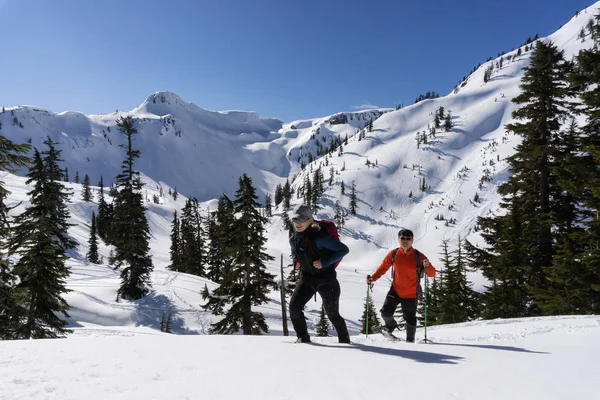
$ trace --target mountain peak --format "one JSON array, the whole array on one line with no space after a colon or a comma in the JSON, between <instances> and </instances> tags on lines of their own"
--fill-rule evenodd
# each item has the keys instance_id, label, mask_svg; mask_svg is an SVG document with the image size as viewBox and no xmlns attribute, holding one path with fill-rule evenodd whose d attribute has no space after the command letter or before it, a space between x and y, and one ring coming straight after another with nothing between
<instances>
[{"instance_id":1,"label":"mountain peak","mask_svg":"<svg viewBox=\"0 0 600 400\"><path fill-rule=\"evenodd\" d=\"M173 114L173 111L178 110L185 110L189 108L190 103L186 103L180 96L172 92L166 91L159 91L147 97L145 101L132 111L136 113L149 113L161 116L169 114Z\"/></svg>"}]
</instances>

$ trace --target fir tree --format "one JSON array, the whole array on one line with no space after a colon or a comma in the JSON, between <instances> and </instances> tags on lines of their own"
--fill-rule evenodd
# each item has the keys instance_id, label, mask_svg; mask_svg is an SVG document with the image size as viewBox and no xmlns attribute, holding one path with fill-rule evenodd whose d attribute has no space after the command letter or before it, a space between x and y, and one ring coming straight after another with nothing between
<instances>
[{"instance_id":1,"label":"fir tree","mask_svg":"<svg viewBox=\"0 0 600 400\"><path fill-rule=\"evenodd\" d=\"M210 215L207 222L208 225L207 230L209 241L207 255L207 277L215 282L220 282L225 274L227 269L231 264L233 259L234 249L234 242L237 238L232 233L235 229L234 224L235 220L233 203L224 193L219 199L216 212Z\"/></svg>"},{"instance_id":2,"label":"fir tree","mask_svg":"<svg viewBox=\"0 0 600 400\"><path fill-rule=\"evenodd\" d=\"M444 122L444 128L447 133L453 129L452 117L450 112L449 111L446 115Z\"/></svg>"},{"instance_id":3,"label":"fir tree","mask_svg":"<svg viewBox=\"0 0 600 400\"><path fill-rule=\"evenodd\" d=\"M69 307L62 295L68 291L65 280L70 273L65 264L67 251L75 246L75 241L68 236L68 225L69 212L66 205L71 194L61 183L64 172L59 165L61 152L55 148L55 143L49 137L43 142L48 148L40 154L35 148L33 163L29 170L27 184L35 183L33 189L29 192L30 204L26 210L15 218L12 236L8 242L9 253L21 255L13 271L20 281L17 287L22 309L20 313L22 317L14 331L14 337L23 339L36 338L51 338L62 337L71 331L65 329L66 321L60 318L57 313L69 318L67 311Z\"/></svg>"},{"instance_id":4,"label":"fir tree","mask_svg":"<svg viewBox=\"0 0 600 400\"><path fill-rule=\"evenodd\" d=\"M121 165L121 172L116 178L117 194L114 200L114 216L111 234L111 240L115 247L113 262L118 266L125 266L121 271L121 284L117 293L117 299L136 300L147 294L150 287L150 274L154 268L149 253L149 228L145 213L141 191L143 185L140 180L139 172L134 169L135 160L140 157L140 151L133 147L134 136L137 132L132 117L122 117L116 121L118 129L126 136L127 144L119 146L126 150L126 157Z\"/></svg>"},{"instance_id":5,"label":"fir tree","mask_svg":"<svg viewBox=\"0 0 600 400\"><path fill-rule=\"evenodd\" d=\"M172 226L171 233L170 259L171 263L167 268L170 270L180 272L182 271L181 260L181 244L180 233L179 220L177 215L177 211L174 211L173 216Z\"/></svg>"},{"instance_id":6,"label":"fir tree","mask_svg":"<svg viewBox=\"0 0 600 400\"><path fill-rule=\"evenodd\" d=\"M264 206L265 210L265 215L268 217L272 217L272 204L271 195L268 193L266 193L265 196L265 202Z\"/></svg>"},{"instance_id":7,"label":"fir tree","mask_svg":"<svg viewBox=\"0 0 600 400\"><path fill-rule=\"evenodd\" d=\"M75 175L74 182L74 183L78 183L76 184L80 183L80 180L79 173L77 170Z\"/></svg>"},{"instance_id":8,"label":"fir tree","mask_svg":"<svg viewBox=\"0 0 600 400\"><path fill-rule=\"evenodd\" d=\"M350 212L354 215L356 215L357 211L357 203L356 188L355 183L356 182L352 181L349 206Z\"/></svg>"},{"instance_id":9,"label":"fir tree","mask_svg":"<svg viewBox=\"0 0 600 400\"><path fill-rule=\"evenodd\" d=\"M5 339L10 339L14 337L14 331L18 325L19 319L19 312L23 311L18 305L17 295L15 287L17 281L10 264L4 252L0 252L0 340ZM0 134L0 170L6 171L15 174L20 169L27 166L31 160L26 155L32 147L28 144L16 144ZM0 181L0 248L4 249L10 236L10 226L8 220L8 214L11 209L7 205L5 201L10 193L4 186L4 182Z\"/></svg>"},{"instance_id":10,"label":"fir tree","mask_svg":"<svg viewBox=\"0 0 600 400\"><path fill-rule=\"evenodd\" d=\"M207 297L208 301L204 307L217 315L224 315L223 319L213 324L211 329L212 333L229 334L236 333L241 329L244 335L267 333L268 329L263 314L252 310L252 306L257 306L268 302L268 291L276 289L274 275L267 273L265 262L274 259L263 251L266 240L264 233L267 219L261 216L257 209L259 205L251 179L245 173L239 180L239 185L234 202L234 215L238 216L233 225L234 229L229 234L237 239L232 243L233 257L231 265L227 268L218 288L213 293ZM230 305L228 309L224 310L224 304Z\"/></svg>"},{"instance_id":11,"label":"fir tree","mask_svg":"<svg viewBox=\"0 0 600 400\"><path fill-rule=\"evenodd\" d=\"M181 271L198 276L204 276L204 264L205 260L204 249L204 244L202 222L200 216L198 200L193 198L187 200L182 212L180 222L180 233Z\"/></svg>"},{"instance_id":12,"label":"fir tree","mask_svg":"<svg viewBox=\"0 0 600 400\"><path fill-rule=\"evenodd\" d=\"M92 212L90 235L88 242L88 252L86 255L86 259L91 263L99 264L98 246L97 229L97 222L95 212Z\"/></svg>"},{"instance_id":13,"label":"fir tree","mask_svg":"<svg viewBox=\"0 0 600 400\"><path fill-rule=\"evenodd\" d=\"M321 337L325 337L329 336L328 332L330 327L330 325L324 309L324 305L322 304L318 322L316 326L316 336Z\"/></svg>"},{"instance_id":14,"label":"fir tree","mask_svg":"<svg viewBox=\"0 0 600 400\"><path fill-rule=\"evenodd\" d=\"M563 178L561 183L570 182L569 192L574 193L579 201L577 227L582 229L572 229L558 239L557 252L552 269L547 270L552 285L551 290L544 302L545 312L554 313L600 314L600 177L598 173L600 166L600 13L587 25L595 45L589 49L581 51L576 58L577 67L571 79L573 89L577 91L582 101L582 111L586 118L586 124L581 127L581 134L576 135L578 152L574 158L575 166ZM568 160L561 154L562 160Z\"/></svg>"},{"instance_id":15,"label":"fir tree","mask_svg":"<svg viewBox=\"0 0 600 400\"><path fill-rule=\"evenodd\" d=\"M561 135L560 127L566 116L567 99L572 94L566 83L566 79L573 66L564 60L563 55L550 43L537 41L530 65L526 67L521 86L523 92L512 100L522 107L512 113L517 122L507 125L507 129L523 138L513 155L507 159L511 166L512 175L497 190L504 197L501 206L508 211L505 215L498 217L482 218L480 224L485 231L483 235L493 254L491 265L484 267L492 269L493 294L493 301L507 304L495 304L496 313L501 313L503 317L513 317L540 314L536 299L550 286L545 270L552 264L556 249L556 228L566 213L572 213L559 201L555 203L551 199L560 199L564 190L558 182L557 169L561 168L558 158L558 152Z\"/></svg>"},{"instance_id":16,"label":"fir tree","mask_svg":"<svg viewBox=\"0 0 600 400\"><path fill-rule=\"evenodd\" d=\"M110 234L112 223L112 219L113 211L112 204L109 204L105 201L104 192L103 178L101 177L98 185L100 189L99 191L98 206L98 214L96 220L98 235L101 239L102 238L105 242L110 243Z\"/></svg>"},{"instance_id":17,"label":"fir tree","mask_svg":"<svg viewBox=\"0 0 600 400\"><path fill-rule=\"evenodd\" d=\"M365 299L365 303L362 316L359 320L362 328L360 333L365 334L375 334L380 332L381 324L378 318L377 313L373 301L372 296ZM367 327L367 320L368 322L368 332L366 331Z\"/></svg>"},{"instance_id":18,"label":"fir tree","mask_svg":"<svg viewBox=\"0 0 600 400\"><path fill-rule=\"evenodd\" d=\"M275 192L274 200L275 202L275 206L277 206L282 202L283 198L283 187L280 185L282 184L277 184Z\"/></svg>"},{"instance_id":19,"label":"fir tree","mask_svg":"<svg viewBox=\"0 0 600 400\"><path fill-rule=\"evenodd\" d=\"M442 261L444 268L441 272L443 279L443 283L440 288L435 287L434 294L439 297L436 306L437 310L436 321L441 324L464 322L474 319L477 314L477 296L467 279L467 271L465 255L463 251L463 240L459 238L457 249L451 256L448 249L448 239L442 242Z\"/></svg>"},{"instance_id":20,"label":"fir tree","mask_svg":"<svg viewBox=\"0 0 600 400\"><path fill-rule=\"evenodd\" d=\"M83 184L82 189L82 197L85 202L87 202L91 201L92 197L92 195L90 187L90 180L88 175L86 174L82 183Z\"/></svg>"},{"instance_id":21,"label":"fir tree","mask_svg":"<svg viewBox=\"0 0 600 400\"><path fill-rule=\"evenodd\" d=\"M289 180L286 180L286 182L283 188L282 194L283 196L283 209L286 213L290 208L290 207L292 192Z\"/></svg>"},{"instance_id":22,"label":"fir tree","mask_svg":"<svg viewBox=\"0 0 600 400\"><path fill-rule=\"evenodd\" d=\"M69 174L68 169L66 166L64 176L64 180L65 182L69 182L70 181L69 178Z\"/></svg>"}]
</instances>

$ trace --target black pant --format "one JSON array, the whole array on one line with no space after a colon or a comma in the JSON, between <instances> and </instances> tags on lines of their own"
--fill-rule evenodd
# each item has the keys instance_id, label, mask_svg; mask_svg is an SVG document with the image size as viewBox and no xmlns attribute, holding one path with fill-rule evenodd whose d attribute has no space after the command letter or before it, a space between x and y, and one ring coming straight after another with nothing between
<instances>
[{"instance_id":1,"label":"black pant","mask_svg":"<svg viewBox=\"0 0 600 400\"><path fill-rule=\"evenodd\" d=\"M328 272L321 276L316 276L305 273L303 273L298 282L290 301L289 310L291 320L295 331L298 338L306 339L309 338L306 321L303 311L304 307L309 300L318 292L322 299L325 312L336 330L340 341L350 339L345 321L339 313L339 301L341 290L335 271Z\"/></svg>"},{"instance_id":2,"label":"black pant","mask_svg":"<svg viewBox=\"0 0 600 400\"><path fill-rule=\"evenodd\" d=\"M390 290L386 296L383 306L380 311L386 327L390 332L397 327L397 323L395 320L393 314L400 303L404 319L408 325L417 326L417 320L416 316L417 306L417 302L415 298L402 298L397 295L393 288L390 288Z\"/></svg>"}]
</instances>

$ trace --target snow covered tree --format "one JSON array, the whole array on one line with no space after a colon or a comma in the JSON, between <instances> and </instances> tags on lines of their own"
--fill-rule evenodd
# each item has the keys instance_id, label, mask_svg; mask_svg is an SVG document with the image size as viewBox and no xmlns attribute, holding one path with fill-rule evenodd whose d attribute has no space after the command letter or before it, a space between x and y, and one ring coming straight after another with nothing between
<instances>
[{"instance_id":1,"label":"snow covered tree","mask_svg":"<svg viewBox=\"0 0 600 400\"><path fill-rule=\"evenodd\" d=\"M24 339L51 338L62 337L69 332L65 327L66 321L60 318L58 313L68 317L67 311L69 307L62 295L68 292L65 280L70 273L65 264L67 258L66 251L76 246L75 242L68 234L68 225L69 212L66 205L71 194L61 183L64 172L60 167L60 151L55 148L56 143L48 137L43 143L48 148L40 154L35 148L33 162L29 170L27 184L35 184L29 193L30 203L23 213L15 217L11 236L8 242L9 254L17 254L21 256L14 266L13 272L20 279L17 288L20 306L20 318L13 333L13 338Z\"/></svg>"},{"instance_id":2,"label":"snow covered tree","mask_svg":"<svg viewBox=\"0 0 600 400\"><path fill-rule=\"evenodd\" d=\"M260 215L258 210L259 205L251 179L245 173L239 180L239 185L234 202L234 214L237 218L233 224L233 230L228 233L236 239L232 242L233 258L230 266L226 269L219 286L213 293L207 295L208 302L203 307L217 315L224 315L223 319L213 324L211 328L211 333L232 334L242 330L244 335L267 333L268 329L263 314L252 310L252 306L257 306L268 302L268 292L276 289L275 277L266 271L265 262L275 259L263 251L266 242L265 231L266 218ZM230 306L225 310L226 305Z\"/></svg>"},{"instance_id":3,"label":"snow covered tree","mask_svg":"<svg viewBox=\"0 0 600 400\"><path fill-rule=\"evenodd\" d=\"M133 147L134 135L138 132L134 125L134 119L130 116L117 119L117 127L125 136L127 141L125 145L119 145L126 150L126 156L121 165L121 172L116 178L117 193L114 200L114 215L111 233L111 242L115 246L114 263L118 266L123 266L121 273L121 284L117 293L117 299L136 300L147 294L150 288L150 274L154 268L149 252L149 228L141 191L143 185L140 180L140 173L134 169L135 160L140 157L141 152Z\"/></svg>"},{"instance_id":4,"label":"snow covered tree","mask_svg":"<svg viewBox=\"0 0 600 400\"><path fill-rule=\"evenodd\" d=\"M90 235L88 242L88 251L86 255L86 258L89 262L99 264L98 244L97 229L97 224L95 212L92 212Z\"/></svg>"}]
</instances>

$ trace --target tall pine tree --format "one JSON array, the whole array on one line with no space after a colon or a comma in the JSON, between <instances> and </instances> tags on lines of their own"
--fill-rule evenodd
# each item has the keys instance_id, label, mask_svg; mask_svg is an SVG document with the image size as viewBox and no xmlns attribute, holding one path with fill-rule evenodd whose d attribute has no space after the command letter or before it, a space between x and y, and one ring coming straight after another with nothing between
<instances>
[{"instance_id":1,"label":"tall pine tree","mask_svg":"<svg viewBox=\"0 0 600 400\"><path fill-rule=\"evenodd\" d=\"M92 193L90 187L90 180L88 175L86 174L84 177L82 184L82 197L85 202L88 202L92 200Z\"/></svg>"},{"instance_id":2,"label":"tall pine tree","mask_svg":"<svg viewBox=\"0 0 600 400\"><path fill-rule=\"evenodd\" d=\"M239 180L239 185L234 202L234 213L237 217L233 224L234 229L228 234L236 239L232 244L233 258L231 265L227 268L221 280L220 285L212 294L207 296L208 302L204 307L217 315L224 315L223 319L212 325L212 333L229 334L236 333L241 329L244 335L267 333L268 329L264 317L261 313L252 310L252 306L257 306L268 302L268 292L277 288L273 275L267 272L265 262L273 260L271 256L264 252L264 246L266 242L265 231L266 218L262 216L258 210L260 205L250 178L245 173ZM227 310L223 309L224 302L229 306Z\"/></svg>"},{"instance_id":3,"label":"tall pine tree","mask_svg":"<svg viewBox=\"0 0 600 400\"><path fill-rule=\"evenodd\" d=\"M496 310L501 311L504 317L512 317L541 314L538 301L542 293L550 287L546 269L552 265L556 249L556 227L563 222L565 214L572 211L564 208L564 202L552 200L561 199L563 190L558 181L557 170L560 166L558 149L561 138L561 125L568 115L568 99L572 93L567 84L566 78L572 69L572 64L564 60L563 55L552 43L537 41L530 65L525 70L521 85L522 93L512 100L521 107L512 113L516 122L506 125L506 129L523 138L516 151L508 160L512 174L507 181L499 187L498 192L504 197L501 206L508 212L500 217L480 218L480 224L485 232L484 237L489 247L486 251L493 253L492 264L485 267L495 280L495 292L491 298L496 302Z\"/></svg>"},{"instance_id":4,"label":"tall pine tree","mask_svg":"<svg viewBox=\"0 0 600 400\"><path fill-rule=\"evenodd\" d=\"M18 276L20 281L17 287L21 301L22 317L14 331L14 338L30 339L63 337L69 330L65 329L66 321L57 316L61 312L65 317L69 316L67 312L69 307L62 295L68 292L65 280L69 276L69 271L65 264L67 257L66 252L75 246L75 241L68 236L68 225L69 212L66 205L71 194L61 183L64 172L60 167L60 151L55 148L56 144L49 137L43 142L48 148L40 154L35 148L33 163L28 174L27 184L33 183L33 189L29 192L30 204L23 213L14 218L15 225L12 229L12 236L8 243L9 253L21 255L14 267L14 273Z\"/></svg>"},{"instance_id":5,"label":"tall pine tree","mask_svg":"<svg viewBox=\"0 0 600 400\"><path fill-rule=\"evenodd\" d=\"M96 216L93 211L92 216L90 234L88 242L88 252L86 256L87 260L92 263L96 263L96 264L100 262L99 258L98 249L97 224Z\"/></svg>"},{"instance_id":6,"label":"tall pine tree","mask_svg":"<svg viewBox=\"0 0 600 400\"><path fill-rule=\"evenodd\" d=\"M16 279L11 266L4 252L0 252L0 340L5 339L9 339L14 337L14 330L18 324L20 308L17 306L17 302L15 289ZM30 159L26 155L31 149L30 144L16 144L0 134L0 170L16 173L19 169L29 165ZM5 201L10 193L4 186L4 182L0 181L0 248L4 249L10 236L10 227L8 219L8 214L10 210Z\"/></svg>"},{"instance_id":7,"label":"tall pine tree","mask_svg":"<svg viewBox=\"0 0 600 400\"><path fill-rule=\"evenodd\" d=\"M135 160L140 157L140 151L133 147L134 136L137 132L133 118L130 116L117 119L117 128L126 136L127 144L119 146L126 150L126 157L121 165L121 172L116 178L117 193L114 200L114 216L111 234L111 241L115 248L113 260L117 266L124 266L121 272L121 284L117 293L117 299L136 300L147 294L151 286L150 275L153 269L153 264L149 252L149 228L145 212L141 190L143 186L140 180L139 172L134 169Z\"/></svg>"},{"instance_id":8,"label":"tall pine tree","mask_svg":"<svg viewBox=\"0 0 600 400\"><path fill-rule=\"evenodd\" d=\"M179 219L177 215L177 211L174 211L173 218L170 239L171 237L170 256L171 264L167 268L170 270L178 272L182 272L181 257L182 257L181 250L180 225Z\"/></svg>"}]
</instances>

